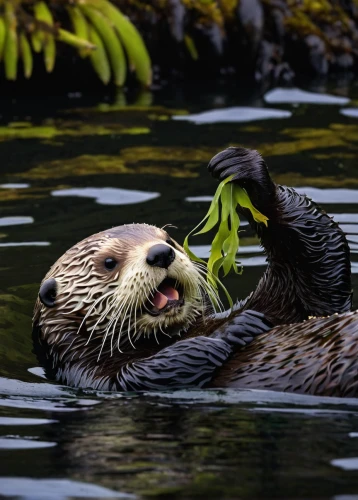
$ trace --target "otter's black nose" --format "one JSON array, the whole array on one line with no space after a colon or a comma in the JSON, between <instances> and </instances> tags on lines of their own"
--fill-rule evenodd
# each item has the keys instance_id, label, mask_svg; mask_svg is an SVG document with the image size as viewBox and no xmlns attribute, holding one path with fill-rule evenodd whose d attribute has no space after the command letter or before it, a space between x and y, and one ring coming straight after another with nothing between
<instances>
[{"instance_id":1,"label":"otter's black nose","mask_svg":"<svg viewBox=\"0 0 358 500\"><path fill-rule=\"evenodd\" d=\"M170 264L174 261L175 257L175 253L173 249L169 246L162 244L158 244L151 247L148 252L146 262L151 266L163 268L168 268Z\"/></svg>"}]
</instances>

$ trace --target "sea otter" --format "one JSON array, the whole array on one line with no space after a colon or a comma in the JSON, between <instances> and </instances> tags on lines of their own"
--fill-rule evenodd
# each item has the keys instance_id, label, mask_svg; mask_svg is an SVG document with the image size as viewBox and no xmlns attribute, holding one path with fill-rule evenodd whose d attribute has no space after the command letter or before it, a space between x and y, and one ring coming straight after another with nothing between
<instances>
[{"instance_id":1,"label":"sea otter","mask_svg":"<svg viewBox=\"0 0 358 500\"><path fill-rule=\"evenodd\" d=\"M66 252L53 266L42 282L34 311L33 328L35 349L49 377L72 386L124 391L189 387L248 387L318 394L353 395L357 392L358 313L349 313L352 301L349 249L345 236L336 223L310 199L272 181L265 163L258 152L242 148L228 148L214 157L209 164L209 171L220 180L234 174L233 181L246 189L254 206L270 219L267 226L256 224L247 210L240 208L256 231L267 254L268 266L256 289L247 299L237 302L232 311L214 315L204 269L189 259L182 248L165 230L143 224L130 224L107 230L85 239Z\"/></svg>"}]
</instances>

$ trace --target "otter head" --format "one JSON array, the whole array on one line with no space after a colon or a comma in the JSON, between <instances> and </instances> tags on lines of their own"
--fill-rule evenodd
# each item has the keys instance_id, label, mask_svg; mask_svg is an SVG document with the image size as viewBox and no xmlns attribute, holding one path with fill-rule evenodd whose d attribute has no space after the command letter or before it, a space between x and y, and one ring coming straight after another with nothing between
<instances>
[{"instance_id":1,"label":"otter head","mask_svg":"<svg viewBox=\"0 0 358 500\"><path fill-rule=\"evenodd\" d=\"M41 338L52 346L76 334L85 338L87 344L112 353L114 347L123 350L130 346L135 347L135 343L142 337L158 336L162 334L171 336L187 329L208 306L206 290L208 286L202 276L203 270L190 260L180 245L170 238L166 231L146 224L132 224L117 227L94 235L78 243L64 254L54 265L46 276L40 287L39 298L35 306L34 325L41 328Z\"/></svg>"}]
</instances>

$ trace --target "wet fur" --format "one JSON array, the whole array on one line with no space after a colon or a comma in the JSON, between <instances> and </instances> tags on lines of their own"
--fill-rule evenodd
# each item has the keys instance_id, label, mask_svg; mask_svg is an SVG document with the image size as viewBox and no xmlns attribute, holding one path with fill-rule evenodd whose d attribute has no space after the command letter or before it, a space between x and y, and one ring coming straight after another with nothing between
<instances>
[{"instance_id":1,"label":"wet fur","mask_svg":"<svg viewBox=\"0 0 358 500\"><path fill-rule=\"evenodd\" d=\"M48 370L55 378L71 385L109 388L109 380L114 378L120 367L131 361L152 355L172 342L194 322L209 311L209 305L204 302L205 296L200 287L204 281L199 272L184 253L183 249L172 240L176 257L169 270L147 266L145 260L148 249L158 243L163 243L170 238L164 230L144 224L122 226L96 234L76 244L59 259L44 278L44 282L50 279L56 279L57 293L54 308L48 308L37 299L34 314L35 337L42 346L37 351L45 350L47 358L51 360ZM144 311L139 312L142 304L148 300L150 291L155 289L167 277L178 279L184 288L185 303L179 312L169 313L162 318L154 318ZM103 264L106 257L115 257L118 262L117 268L108 272Z\"/></svg>"},{"instance_id":2,"label":"wet fur","mask_svg":"<svg viewBox=\"0 0 358 500\"><path fill-rule=\"evenodd\" d=\"M358 395L358 312L352 312L325 318L308 320L302 323L280 326L261 336L252 344L241 351L239 356L235 356L222 367L213 383L214 387L231 387L273 390L325 396L352 397Z\"/></svg>"},{"instance_id":3,"label":"wet fur","mask_svg":"<svg viewBox=\"0 0 358 500\"><path fill-rule=\"evenodd\" d=\"M220 180L234 173L236 182L246 189L254 205L269 218L268 227L256 224L247 210L241 209L259 236L267 256L268 266L255 291L246 299L236 304L234 313L214 316L206 292L196 284L189 294L196 304L170 325L170 317L166 318L161 328L156 327L158 321L149 316L133 330L117 340L117 350L108 340L114 339L106 327L112 305L120 308L121 299L106 307L100 301L113 286L116 294L123 294L122 301L134 290L138 301L144 301L149 282L157 286L163 279L162 270L149 270L140 264L147 249L157 241L165 241L168 236L164 231L145 225L122 226L93 236L74 246L51 269L46 278L55 277L58 282L58 305L61 315L37 302L34 317L34 338L38 354L47 366L47 373L60 381L71 385L116 390L158 389L167 387L220 386L265 388L313 393L328 393L342 396L356 394L355 376L345 360L348 355L352 361L358 350L356 339L358 316L352 313L301 322L312 316L326 316L350 311L352 299L349 250L345 236L336 223L312 201L287 187L275 185L270 178L264 161L257 152L240 148L230 148L212 158L208 169ZM190 284L196 272L203 273L187 259L178 243L174 243L177 258L173 263L174 280L181 273ZM103 258L115 248L122 266L118 276L103 274ZM97 299L103 311L89 310ZM270 323L278 326L267 333ZM248 345L261 332L261 337ZM348 336L343 343L340 335ZM112 322L114 330L118 324Z\"/></svg>"}]
</instances>

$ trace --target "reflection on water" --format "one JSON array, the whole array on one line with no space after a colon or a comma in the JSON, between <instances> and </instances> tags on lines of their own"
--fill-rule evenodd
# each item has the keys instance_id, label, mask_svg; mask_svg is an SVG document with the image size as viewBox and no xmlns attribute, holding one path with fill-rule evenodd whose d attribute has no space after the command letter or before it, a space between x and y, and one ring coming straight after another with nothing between
<instances>
[{"instance_id":1,"label":"reflection on water","mask_svg":"<svg viewBox=\"0 0 358 500\"><path fill-rule=\"evenodd\" d=\"M237 107L231 107L233 108L218 109L207 111L201 113L189 115L179 115L173 116L173 120L189 121L198 124L232 123L248 122L260 120L281 119L291 117L291 112L277 109L263 108Z\"/></svg>"},{"instance_id":2,"label":"reflection on water","mask_svg":"<svg viewBox=\"0 0 358 500\"><path fill-rule=\"evenodd\" d=\"M70 389L45 381L31 347L31 316L40 281L57 258L78 241L96 232L128 222L146 222L161 226L172 224L167 230L179 242L203 218L216 186L204 167L213 155L231 144L252 147L262 151L277 182L294 186L321 204L346 231L352 254L353 288L358 291L358 240L357 125L336 107L323 104L344 105L349 101L324 89L313 95L302 91L277 89L262 98L254 96L238 97L236 86L233 92L176 94L175 100L164 93L154 96L153 107L148 97L126 108L122 96L114 106L107 102L90 107L76 99L76 106L57 113L55 102L47 109L37 103L29 103L29 109L7 117L12 126L2 123L0 183L0 496L28 498L129 498L127 493L155 498L353 498L358 492L357 462L358 450L358 399L319 398L262 391L181 391L139 394L112 394ZM229 276L225 282L231 294L242 299L252 291L265 269L265 257L247 221L241 223L239 259L244 266L243 276ZM210 236L190 240L196 255L208 257ZM265 108L265 101L281 105L276 109Z\"/></svg>"},{"instance_id":3,"label":"reflection on water","mask_svg":"<svg viewBox=\"0 0 358 500\"><path fill-rule=\"evenodd\" d=\"M5 184L0 184L0 188L13 189L24 189L30 187L30 184L24 183L9 183Z\"/></svg>"},{"instance_id":4,"label":"reflection on water","mask_svg":"<svg viewBox=\"0 0 358 500\"><path fill-rule=\"evenodd\" d=\"M95 199L96 203L104 205L124 205L140 203L151 200L160 196L160 193L155 193L143 192L135 190L129 190L105 187L103 188L76 188L51 191L51 196L75 196Z\"/></svg>"},{"instance_id":5,"label":"reflection on water","mask_svg":"<svg viewBox=\"0 0 358 500\"><path fill-rule=\"evenodd\" d=\"M8 217L0 217L0 226L9 226L25 224L30 224L34 222L34 221L33 217L21 216L12 216Z\"/></svg>"},{"instance_id":6,"label":"reflection on water","mask_svg":"<svg viewBox=\"0 0 358 500\"><path fill-rule=\"evenodd\" d=\"M318 203L327 204L358 204L358 190L350 189L323 189L307 187L300 188L296 188L299 193L304 194L314 200Z\"/></svg>"},{"instance_id":7,"label":"reflection on water","mask_svg":"<svg viewBox=\"0 0 358 500\"><path fill-rule=\"evenodd\" d=\"M335 459L331 461L332 465L333 465L340 468L344 470L351 471L358 470L358 457L354 457L352 458L347 458Z\"/></svg>"},{"instance_id":8,"label":"reflection on water","mask_svg":"<svg viewBox=\"0 0 358 500\"><path fill-rule=\"evenodd\" d=\"M4 248L9 247L14 247L43 246L48 246L52 243L44 241L43 241L31 241L27 242L12 242L0 243L0 247Z\"/></svg>"},{"instance_id":9,"label":"reflection on water","mask_svg":"<svg viewBox=\"0 0 358 500\"><path fill-rule=\"evenodd\" d=\"M344 105L349 103L350 99L324 93L310 92L295 88L277 88L272 90L271 90L265 94L264 99L268 104L304 104L333 105Z\"/></svg>"},{"instance_id":10,"label":"reflection on water","mask_svg":"<svg viewBox=\"0 0 358 500\"><path fill-rule=\"evenodd\" d=\"M114 491L100 486L77 481L72 481L64 479L33 479L18 477L4 477L0 479L0 490L2 494L11 497L20 497L23 499L42 499L46 500L51 499L60 500L64 500L68 498L93 498L97 499L112 498L120 498L126 500L135 499L137 496Z\"/></svg>"},{"instance_id":11,"label":"reflection on water","mask_svg":"<svg viewBox=\"0 0 358 500\"><path fill-rule=\"evenodd\" d=\"M352 118L358 118L358 108L345 108L340 111L340 113L344 116Z\"/></svg>"},{"instance_id":12,"label":"reflection on water","mask_svg":"<svg viewBox=\"0 0 358 500\"><path fill-rule=\"evenodd\" d=\"M22 439L17 436L5 436L2 438L0 438L0 449L11 450L19 450L39 448L46 448L56 446L56 443L40 441L35 440L34 438L30 439Z\"/></svg>"},{"instance_id":13,"label":"reflection on water","mask_svg":"<svg viewBox=\"0 0 358 500\"><path fill-rule=\"evenodd\" d=\"M308 187L295 187L296 191L300 193L306 195L318 203L333 204L358 204L358 190L352 189L323 189ZM193 202L211 202L213 197L211 196L198 196L194 197L192 196L186 198L186 201ZM357 215L354 213L353 217Z\"/></svg>"},{"instance_id":14,"label":"reflection on water","mask_svg":"<svg viewBox=\"0 0 358 500\"><path fill-rule=\"evenodd\" d=\"M57 422L56 420L44 419L27 418L5 417L0 417L0 426L17 426L26 425L24 426L42 425L55 423Z\"/></svg>"}]
</instances>

